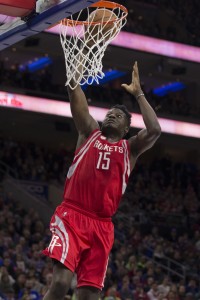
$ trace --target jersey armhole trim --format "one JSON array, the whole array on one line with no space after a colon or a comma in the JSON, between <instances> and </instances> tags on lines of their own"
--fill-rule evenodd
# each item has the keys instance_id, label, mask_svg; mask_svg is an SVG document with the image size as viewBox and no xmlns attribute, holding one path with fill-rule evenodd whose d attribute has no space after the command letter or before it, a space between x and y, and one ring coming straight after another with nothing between
<instances>
[{"instance_id":1,"label":"jersey armhole trim","mask_svg":"<svg viewBox=\"0 0 200 300\"><path fill-rule=\"evenodd\" d=\"M98 129L95 129L95 131L94 129L85 141L81 146L77 148L74 154L74 157L78 154L80 150L84 147L90 138L97 132L102 132Z\"/></svg>"},{"instance_id":2,"label":"jersey armhole trim","mask_svg":"<svg viewBox=\"0 0 200 300\"><path fill-rule=\"evenodd\" d=\"M125 143L126 143L128 152L129 160L130 162L131 156L131 149L130 144L128 140L124 139Z\"/></svg>"}]
</instances>

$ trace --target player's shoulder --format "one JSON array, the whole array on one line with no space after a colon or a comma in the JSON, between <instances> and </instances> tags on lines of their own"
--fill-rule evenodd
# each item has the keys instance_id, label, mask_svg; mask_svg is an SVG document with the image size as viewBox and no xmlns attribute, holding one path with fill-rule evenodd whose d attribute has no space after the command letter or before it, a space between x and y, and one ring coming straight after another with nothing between
<instances>
[{"instance_id":1,"label":"player's shoulder","mask_svg":"<svg viewBox=\"0 0 200 300\"><path fill-rule=\"evenodd\" d=\"M76 147L75 155L77 155L83 147L87 147L88 146L97 138L101 135L101 131L97 128L98 129L95 129L87 136L80 134L79 135Z\"/></svg>"}]
</instances>

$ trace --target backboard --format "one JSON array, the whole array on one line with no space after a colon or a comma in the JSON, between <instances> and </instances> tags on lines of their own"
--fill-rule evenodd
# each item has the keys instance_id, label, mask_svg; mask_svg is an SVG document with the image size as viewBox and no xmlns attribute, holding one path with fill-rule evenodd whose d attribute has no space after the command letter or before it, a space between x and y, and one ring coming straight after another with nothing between
<instances>
[{"instance_id":1,"label":"backboard","mask_svg":"<svg viewBox=\"0 0 200 300\"><path fill-rule=\"evenodd\" d=\"M55 24L62 19L67 17L85 8L98 1L99 0L53 0L49 1L45 0L38 0L36 6L36 11L29 17L25 19L18 18L14 18L10 21L0 26L0 51L18 42L19 41L43 31L54 24ZM6 20L6 16L0 16L4 20Z\"/></svg>"}]
</instances>

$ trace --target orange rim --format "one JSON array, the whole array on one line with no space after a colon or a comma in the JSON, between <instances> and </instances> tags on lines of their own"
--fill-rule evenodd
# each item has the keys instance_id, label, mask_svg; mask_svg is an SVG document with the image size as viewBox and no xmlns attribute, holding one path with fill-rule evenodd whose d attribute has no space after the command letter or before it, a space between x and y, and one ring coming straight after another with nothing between
<instances>
[{"instance_id":1,"label":"orange rim","mask_svg":"<svg viewBox=\"0 0 200 300\"><path fill-rule=\"evenodd\" d=\"M103 21L94 22L90 22L91 25L106 24L111 24L119 20L122 20L126 18L128 14L128 12L127 8L120 4L114 2L106 1L102 1L104 0L97 2L92 4L90 7L103 8L110 8L114 9L115 8L119 8L126 13L121 17L113 20L102 22ZM58 22L62 24L62 25L69 26L86 25L88 25L88 21L83 21L73 20L66 18Z\"/></svg>"}]
</instances>

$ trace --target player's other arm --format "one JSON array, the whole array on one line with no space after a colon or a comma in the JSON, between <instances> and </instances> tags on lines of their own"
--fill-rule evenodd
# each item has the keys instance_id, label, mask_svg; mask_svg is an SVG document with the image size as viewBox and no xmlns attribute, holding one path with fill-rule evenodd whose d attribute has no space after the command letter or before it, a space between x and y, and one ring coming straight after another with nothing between
<instances>
[{"instance_id":1,"label":"player's other arm","mask_svg":"<svg viewBox=\"0 0 200 300\"><path fill-rule=\"evenodd\" d=\"M146 128L142 129L137 135L130 138L129 140L131 148L131 153L134 158L136 158L141 154L153 146L156 141L159 137L161 133L161 128L156 115L153 109L148 102L142 92L140 84L137 62L133 65L132 81L130 85L123 84L122 86L130 93L135 97L138 102L143 118L145 125Z\"/></svg>"},{"instance_id":2,"label":"player's other arm","mask_svg":"<svg viewBox=\"0 0 200 300\"><path fill-rule=\"evenodd\" d=\"M84 93L79 85L73 90L68 86L68 93L70 101L70 105L73 118L74 122L79 134L80 135L84 138L87 138L94 129L100 128L98 124L89 113L88 105L87 100ZM71 81L72 85L76 84L75 83L74 80Z\"/></svg>"}]
</instances>

